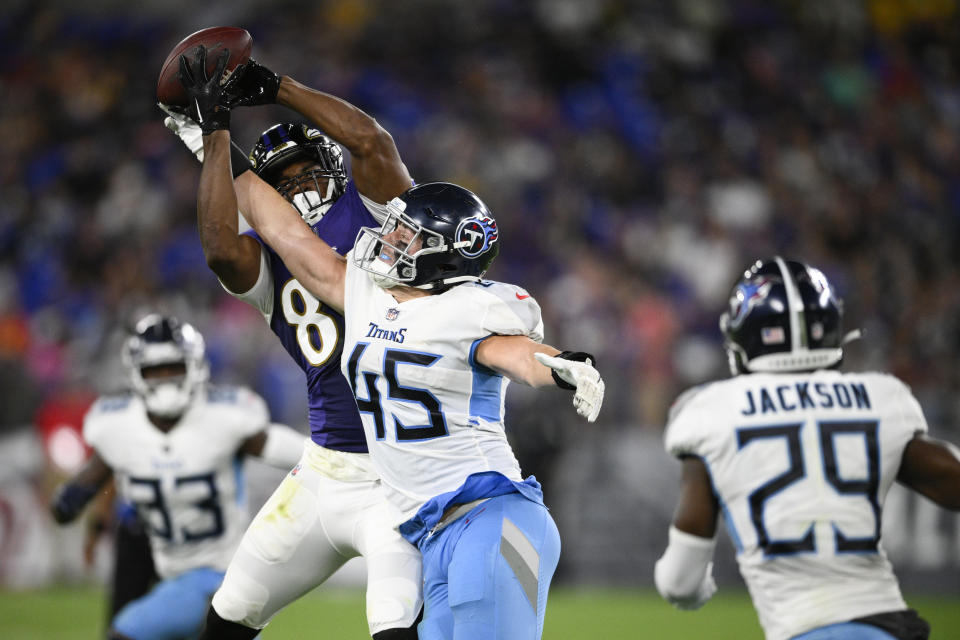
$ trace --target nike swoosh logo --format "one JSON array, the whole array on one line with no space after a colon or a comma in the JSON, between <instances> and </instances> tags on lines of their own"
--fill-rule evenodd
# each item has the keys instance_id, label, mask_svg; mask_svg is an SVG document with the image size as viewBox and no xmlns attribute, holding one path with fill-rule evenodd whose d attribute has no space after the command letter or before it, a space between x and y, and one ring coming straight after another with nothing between
<instances>
[{"instance_id":1,"label":"nike swoosh logo","mask_svg":"<svg viewBox=\"0 0 960 640\"><path fill-rule=\"evenodd\" d=\"M517 299L519 300L523 300L530 297L530 295L529 294L525 295L520 295L519 293L515 293Z\"/></svg>"}]
</instances>

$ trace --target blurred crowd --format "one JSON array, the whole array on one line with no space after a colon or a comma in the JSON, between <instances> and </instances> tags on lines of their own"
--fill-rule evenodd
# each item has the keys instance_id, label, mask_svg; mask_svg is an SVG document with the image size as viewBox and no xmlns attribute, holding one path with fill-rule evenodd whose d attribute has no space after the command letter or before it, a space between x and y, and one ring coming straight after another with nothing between
<instances>
[{"instance_id":1,"label":"blurred crowd","mask_svg":"<svg viewBox=\"0 0 960 640\"><path fill-rule=\"evenodd\" d=\"M525 286L543 306L548 343L597 354L608 394L597 428L659 430L678 391L727 372L716 321L734 281L751 260L777 253L821 266L845 299L849 328L864 328L866 338L848 348L849 367L891 370L913 386L935 430L952 428L960 414L956 361L960 350L960 273L956 267L960 216L960 14L954 1L576 0L439 0L230 3L198 9L176 0L162 4L10 2L0 16L0 433L79 413L93 395L124 386L117 355L124 332L141 313L157 308L197 324L207 339L215 379L248 384L267 397L276 419L304 427L303 379L257 313L224 293L204 262L195 230L195 192L200 165L164 127L155 102L155 80L168 50L191 31L219 24L242 26L254 35L254 56L275 71L349 100L373 115L391 132L416 181L450 180L471 188L487 202L501 227L502 251L489 276ZM510 414L521 461L544 474L570 429L586 429L557 395L514 390ZM263 128L293 115L280 107L263 107L234 114L234 139L247 148Z\"/></svg>"}]
</instances>

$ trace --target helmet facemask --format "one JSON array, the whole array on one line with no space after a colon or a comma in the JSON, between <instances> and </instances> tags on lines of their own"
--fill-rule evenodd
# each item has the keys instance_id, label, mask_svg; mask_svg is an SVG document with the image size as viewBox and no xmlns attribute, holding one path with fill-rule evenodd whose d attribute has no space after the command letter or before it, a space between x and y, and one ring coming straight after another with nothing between
<instances>
[{"instance_id":1,"label":"helmet facemask","mask_svg":"<svg viewBox=\"0 0 960 640\"><path fill-rule=\"evenodd\" d=\"M380 229L361 228L355 245L363 248L355 253L354 262L356 266L369 273L372 281L380 287L387 289L400 285L406 285L426 289L437 289L438 283L417 283L418 261L425 256L450 252L457 248L457 243L447 243L444 236L424 227L404 213L406 203L399 198L394 198L386 204L387 217Z\"/></svg>"},{"instance_id":2,"label":"helmet facemask","mask_svg":"<svg viewBox=\"0 0 960 640\"><path fill-rule=\"evenodd\" d=\"M307 224L312 226L319 222L326 213L344 192L344 182L337 177L334 173L320 168L314 167L289 178L281 180L276 184L275 189L296 208L301 217ZM326 189L320 186L326 181Z\"/></svg>"},{"instance_id":3,"label":"helmet facemask","mask_svg":"<svg viewBox=\"0 0 960 640\"><path fill-rule=\"evenodd\" d=\"M294 206L306 223L312 226L319 222L332 205L344 194L347 182L342 150L338 144L318 130L305 124L282 123L273 126L262 133L250 154L255 173L269 183ZM306 162L311 163L308 168L291 177L284 177L283 170L291 165Z\"/></svg>"},{"instance_id":4,"label":"helmet facemask","mask_svg":"<svg viewBox=\"0 0 960 640\"><path fill-rule=\"evenodd\" d=\"M208 367L204 355L205 348L202 336L190 324L184 324L150 315L137 326L147 326L129 338L124 346L123 361L134 391L142 398L149 413L160 418L171 419L179 418L185 411L199 388L208 379ZM156 326L173 327L168 335L153 330Z\"/></svg>"}]
</instances>

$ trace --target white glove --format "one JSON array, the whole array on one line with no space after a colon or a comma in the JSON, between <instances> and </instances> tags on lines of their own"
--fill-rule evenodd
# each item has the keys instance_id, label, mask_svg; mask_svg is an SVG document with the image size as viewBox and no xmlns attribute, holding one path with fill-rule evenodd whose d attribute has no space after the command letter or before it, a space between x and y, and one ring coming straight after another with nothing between
<instances>
[{"instance_id":1,"label":"white glove","mask_svg":"<svg viewBox=\"0 0 960 640\"><path fill-rule=\"evenodd\" d=\"M178 136L192 154L196 156L201 163L204 157L203 150L202 131L199 125L186 115L174 112L162 103L157 103L161 110L168 114L164 121L165 126Z\"/></svg>"},{"instance_id":2,"label":"white glove","mask_svg":"<svg viewBox=\"0 0 960 640\"><path fill-rule=\"evenodd\" d=\"M575 387L573 402L575 408L580 415L586 417L589 422L594 422L598 416L602 403L605 389L605 385L599 373L590 361L583 362L551 356L538 352L533 355L540 363L554 370L558 377Z\"/></svg>"},{"instance_id":3,"label":"white glove","mask_svg":"<svg viewBox=\"0 0 960 640\"><path fill-rule=\"evenodd\" d=\"M682 610L694 610L698 609L706 603L715 594L718 589L715 581L712 575L713 562L709 562L706 568L706 572L695 593L688 596L664 596L676 608Z\"/></svg>"}]
</instances>

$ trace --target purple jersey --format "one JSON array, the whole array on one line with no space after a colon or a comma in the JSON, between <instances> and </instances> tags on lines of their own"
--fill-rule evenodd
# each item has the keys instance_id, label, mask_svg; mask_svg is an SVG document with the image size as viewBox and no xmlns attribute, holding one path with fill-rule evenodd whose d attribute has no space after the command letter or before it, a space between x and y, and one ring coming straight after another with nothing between
<instances>
[{"instance_id":1,"label":"purple jersey","mask_svg":"<svg viewBox=\"0 0 960 640\"><path fill-rule=\"evenodd\" d=\"M309 421L312 441L326 448L349 452L366 452L367 448L362 425L351 388L339 370L343 344L344 324L342 315L316 299L295 279L277 254L251 230L245 233L261 241L269 267L270 284L261 272L261 278L251 291L238 297L261 309L267 317L271 328L290 355L306 373ZM352 248L360 226L379 227L378 223L368 210L351 180L347 184L345 192L313 227L316 234L343 256ZM254 300L265 293L272 288L272 300Z\"/></svg>"}]
</instances>

